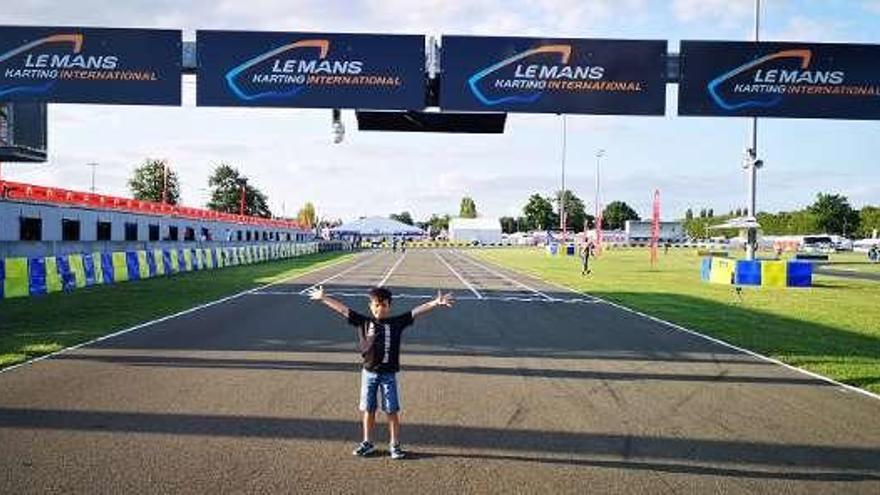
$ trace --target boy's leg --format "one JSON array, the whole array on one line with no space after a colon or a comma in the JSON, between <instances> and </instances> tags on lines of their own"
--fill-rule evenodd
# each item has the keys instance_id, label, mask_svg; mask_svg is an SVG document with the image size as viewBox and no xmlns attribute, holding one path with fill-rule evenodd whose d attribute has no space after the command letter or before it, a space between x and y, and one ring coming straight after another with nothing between
<instances>
[{"instance_id":1,"label":"boy's leg","mask_svg":"<svg viewBox=\"0 0 880 495\"><path fill-rule=\"evenodd\" d=\"M395 445L399 444L399 436L400 426L399 415L398 411L393 413L388 413L389 435L390 437L389 442L391 445Z\"/></svg>"},{"instance_id":2,"label":"boy's leg","mask_svg":"<svg viewBox=\"0 0 880 495\"><path fill-rule=\"evenodd\" d=\"M371 442L371 433L374 428L375 424L376 416L376 410L372 411L364 411L362 419L363 437L363 442Z\"/></svg>"},{"instance_id":3,"label":"boy's leg","mask_svg":"<svg viewBox=\"0 0 880 495\"><path fill-rule=\"evenodd\" d=\"M362 414L363 442L370 442L371 434L375 424L375 415L377 408L377 395L379 383L378 374L366 370L362 370L360 398L359 408Z\"/></svg>"},{"instance_id":4,"label":"boy's leg","mask_svg":"<svg viewBox=\"0 0 880 495\"><path fill-rule=\"evenodd\" d=\"M379 387L382 395L382 409L388 415L389 429L389 444L394 445L399 443L400 422L399 418L400 404L399 394L396 373L381 374Z\"/></svg>"}]
</instances>

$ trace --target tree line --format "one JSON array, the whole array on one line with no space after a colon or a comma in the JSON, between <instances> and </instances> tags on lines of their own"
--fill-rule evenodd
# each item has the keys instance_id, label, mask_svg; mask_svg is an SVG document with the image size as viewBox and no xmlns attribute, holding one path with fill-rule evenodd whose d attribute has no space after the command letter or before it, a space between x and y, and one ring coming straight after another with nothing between
<instances>
[{"instance_id":1,"label":"tree line","mask_svg":"<svg viewBox=\"0 0 880 495\"><path fill-rule=\"evenodd\" d=\"M561 213L565 214L565 228L569 231L581 231L596 228L596 215L589 215L586 211L584 202L571 190L557 191L553 196L543 196L539 193L531 194L522 209L522 215L517 217L504 217L500 219L503 233L509 233L542 230L556 230L562 228ZM629 220L641 220L636 211L623 201L614 201L605 206L602 212L602 219L603 229L615 230L624 228L625 222ZM564 208L559 207L564 204Z\"/></svg>"},{"instance_id":2,"label":"tree line","mask_svg":"<svg viewBox=\"0 0 880 495\"><path fill-rule=\"evenodd\" d=\"M268 205L268 196L252 183L235 167L226 163L219 163L213 170L208 178L210 197L207 208L214 211L272 219L273 215ZM148 158L134 170L128 182L128 186L134 199L177 205L180 204L180 188L179 177L167 160ZM314 205L307 201L298 212L296 220L308 229L327 222L318 219Z\"/></svg>"},{"instance_id":3,"label":"tree line","mask_svg":"<svg viewBox=\"0 0 880 495\"><path fill-rule=\"evenodd\" d=\"M820 233L850 237L870 237L875 229L880 230L880 206L866 206L857 210L851 206L847 197L840 194L818 193L814 202L805 208L798 210L773 213L760 212L755 216L764 235L803 235ZM725 215L715 216L711 209L701 209L698 216L690 208L685 212L684 229L691 238L705 238L713 236L713 232L710 227L747 214L747 209L741 208L731 211ZM736 231L722 232L718 235L734 235Z\"/></svg>"}]
</instances>

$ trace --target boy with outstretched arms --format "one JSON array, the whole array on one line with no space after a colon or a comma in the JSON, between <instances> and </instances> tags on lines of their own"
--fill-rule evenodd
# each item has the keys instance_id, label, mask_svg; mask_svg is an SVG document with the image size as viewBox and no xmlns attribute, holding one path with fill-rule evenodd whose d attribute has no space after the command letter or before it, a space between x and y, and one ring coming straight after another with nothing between
<instances>
[{"instance_id":1,"label":"boy with outstretched arms","mask_svg":"<svg viewBox=\"0 0 880 495\"><path fill-rule=\"evenodd\" d=\"M362 413L363 440L352 453L358 456L368 456L376 449L371 440L371 432L375 423L377 405L377 394L381 391L381 407L388 417L390 454L393 459L402 459L405 454L399 443L400 422L399 417L400 403L396 376L399 369L400 344L402 332L418 318L438 307L451 307L453 303L452 295L439 292L436 298L396 317L390 315L392 295L388 289L377 287L369 291L371 316L366 316L352 310L340 301L325 295L323 288L319 286L311 292L312 300L319 301L346 318L349 323L357 328L358 347L363 359L359 408Z\"/></svg>"}]
</instances>

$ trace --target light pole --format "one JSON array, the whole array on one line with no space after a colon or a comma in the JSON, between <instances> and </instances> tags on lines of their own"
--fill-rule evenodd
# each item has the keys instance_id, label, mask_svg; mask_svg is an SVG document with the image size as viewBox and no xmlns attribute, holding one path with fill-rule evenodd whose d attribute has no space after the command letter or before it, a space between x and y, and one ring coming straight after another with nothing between
<instances>
[{"instance_id":1,"label":"light pole","mask_svg":"<svg viewBox=\"0 0 880 495\"><path fill-rule=\"evenodd\" d=\"M747 148L743 166L747 170L749 183L748 216L752 218L756 218L756 188L757 170L763 166L763 161L758 158L757 137L758 121L757 117L752 117L751 124L751 132L750 147ZM747 249L746 256L748 260L754 260L756 257L757 243L757 230L754 226L747 229ZM754 8L754 40L757 44L759 40L760 20L760 0L755 0Z\"/></svg>"},{"instance_id":2,"label":"light pole","mask_svg":"<svg viewBox=\"0 0 880 495\"><path fill-rule=\"evenodd\" d=\"M562 119L563 128L562 137L562 144L561 167L562 171L561 178L561 191L559 199L560 221L560 226L562 233L562 241L565 242L566 238L566 230L565 193L565 168L567 144L567 122L566 115L562 114Z\"/></svg>"},{"instance_id":3,"label":"light pole","mask_svg":"<svg viewBox=\"0 0 880 495\"><path fill-rule=\"evenodd\" d=\"M595 205L595 213L594 222L598 221L600 210L599 212L600 205L599 207L600 175L600 164L601 158L605 156L605 149L600 149L596 151L596 162L595 185L595 199L594 197ZM598 229L598 224L595 224Z\"/></svg>"},{"instance_id":4,"label":"light pole","mask_svg":"<svg viewBox=\"0 0 880 495\"><path fill-rule=\"evenodd\" d=\"M245 214L246 190L247 178L238 178L237 182L240 187L240 215L244 216Z\"/></svg>"},{"instance_id":5,"label":"light pole","mask_svg":"<svg viewBox=\"0 0 880 495\"><path fill-rule=\"evenodd\" d=\"M168 169L167 162L163 162L163 178L162 201L163 204L167 204L167 192L168 182L167 184L168 178Z\"/></svg>"},{"instance_id":6,"label":"light pole","mask_svg":"<svg viewBox=\"0 0 880 495\"><path fill-rule=\"evenodd\" d=\"M86 164L86 166L91 167L92 171L91 172L91 188L90 190L94 195L95 191L95 174L96 168L99 164L94 162L90 162Z\"/></svg>"}]
</instances>

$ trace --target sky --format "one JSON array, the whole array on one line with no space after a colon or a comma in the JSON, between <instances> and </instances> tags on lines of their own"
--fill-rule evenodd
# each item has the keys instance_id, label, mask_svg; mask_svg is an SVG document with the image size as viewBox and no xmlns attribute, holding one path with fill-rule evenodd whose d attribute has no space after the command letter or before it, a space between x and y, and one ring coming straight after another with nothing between
<instances>
[{"instance_id":1,"label":"sky","mask_svg":"<svg viewBox=\"0 0 880 495\"><path fill-rule=\"evenodd\" d=\"M195 107L195 79L187 75L183 81L183 107L162 107L56 104L49 107L49 162L42 164L3 164L3 178L82 190L89 189L92 169L85 164L96 161L96 189L101 193L128 196L126 182L133 169L147 157L168 159L181 178L182 203L202 207L208 200L207 177L219 162L231 163L268 195L273 213L291 216L308 200L315 204L320 217L345 220L409 210L417 221L436 213L457 214L461 196L473 196L481 216L519 216L529 194L549 195L561 187L562 116L510 114L504 135L466 135L357 132L353 111L342 112L347 131L343 144L332 144L330 110L203 108ZM197 29L402 33L431 35L455 34L644 39L665 39L674 53L682 39L748 40L752 36L754 1L750 0L218 0L197 1L155 0L96 1L86 0L16 0L0 9L0 25L24 25L164 28L183 29L184 39L193 40ZM596 151L602 148L600 203L625 200L643 216L650 216L653 190L661 190L663 218L681 218L688 207L726 212L746 205L747 185L741 161L748 134L748 119L676 117L676 85L668 85L666 117L567 116L566 185L594 210ZM758 177L758 210L765 211L793 210L809 205L819 191L845 194L856 207L880 202L880 122L761 118L759 125L759 154L765 164ZM763 0L761 39L786 41L880 43L880 0Z\"/></svg>"}]
</instances>

